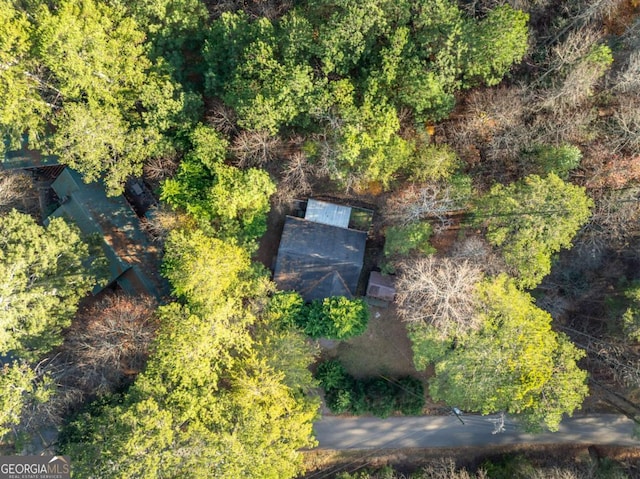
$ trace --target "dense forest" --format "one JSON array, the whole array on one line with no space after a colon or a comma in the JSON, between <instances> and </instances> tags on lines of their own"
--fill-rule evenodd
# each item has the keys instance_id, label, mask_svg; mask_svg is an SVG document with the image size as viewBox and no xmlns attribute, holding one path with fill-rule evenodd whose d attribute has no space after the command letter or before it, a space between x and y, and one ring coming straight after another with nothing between
<instances>
[{"instance_id":1,"label":"dense forest","mask_svg":"<svg viewBox=\"0 0 640 479\"><path fill-rule=\"evenodd\" d=\"M111 198L122 194L129 178L141 178L155 196L157 207L140 221L163 260L156 266L171 290L165 298L133 297L116 290L93 297L90 292L105 281L105 265L95 237L84 237L71 220L51 219L38 206L38 188L29 172L0 169L0 448L13 455L30 451L35 437L55 430L52 450L72 457L75 477L167 477L294 478L305 472L302 450L316 446L311 430L323 401L334 414L422 414L427 402L484 414L508 412L528 431L557 430L563 416L579 410L620 412L640 423L640 28L637 0L49 0L0 0L0 127L5 155L24 149L73 168L88 182L101 181ZM365 377L324 352L321 339L342 342L363 335L370 320L370 306L361 298L331 297L306 304L298 292L277 290L262 252L294 199L321 196L375 211L367 245L370 267L394 277L398 295L390 310L408 338L414 374L396 379ZM448 464L452 477L475 477ZM488 464L487 477L498 477L499 466ZM343 477L396 477L374 473Z\"/></svg>"}]
</instances>

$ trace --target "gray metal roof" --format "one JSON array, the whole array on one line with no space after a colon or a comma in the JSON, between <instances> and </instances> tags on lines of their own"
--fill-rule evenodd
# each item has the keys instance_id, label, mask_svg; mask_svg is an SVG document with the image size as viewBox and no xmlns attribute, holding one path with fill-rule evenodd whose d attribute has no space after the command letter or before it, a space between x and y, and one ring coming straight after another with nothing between
<instances>
[{"instance_id":1,"label":"gray metal roof","mask_svg":"<svg viewBox=\"0 0 640 479\"><path fill-rule=\"evenodd\" d=\"M308 199L305 215L305 219L319 223L330 225L342 228L348 228L351 214L351 207L339 205L318 200Z\"/></svg>"},{"instance_id":2,"label":"gray metal roof","mask_svg":"<svg viewBox=\"0 0 640 479\"><path fill-rule=\"evenodd\" d=\"M355 294L363 264L367 233L315 222L304 219L289 216L286 217L274 273L274 279L280 290L296 290L308 301L333 296L344 296L351 297Z\"/></svg>"}]
</instances>

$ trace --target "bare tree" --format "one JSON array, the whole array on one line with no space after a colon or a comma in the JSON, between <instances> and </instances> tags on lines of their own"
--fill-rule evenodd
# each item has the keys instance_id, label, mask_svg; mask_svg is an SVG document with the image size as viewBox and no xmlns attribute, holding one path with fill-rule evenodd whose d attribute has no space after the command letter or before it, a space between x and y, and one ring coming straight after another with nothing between
<instances>
[{"instance_id":1,"label":"bare tree","mask_svg":"<svg viewBox=\"0 0 640 479\"><path fill-rule=\"evenodd\" d=\"M635 96L627 95L620 99L620 103L614 111L612 124L614 135L611 142L615 151L625 150L637 154L640 149L640 94Z\"/></svg>"},{"instance_id":2,"label":"bare tree","mask_svg":"<svg viewBox=\"0 0 640 479\"><path fill-rule=\"evenodd\" d=\"M640 382L640 356L627 344L614 338L602 338L594 336L590 333L568 326L559 326L559 328L569 336L576 345L587 352L587 361L592 363L591 371L597 371L600 376L605 375L630 388L637 389ZM640 411L640 406L635 407Z\"/></svg>"},{"instance_id":3,"label":"bare tree","mask_svg":"<svg viewBox=\"0 0 640 479\"><path fill-rule=\"evenodd\" d=\"M482 165L483 170L491 169L494 177L509 174L509 163L514 168L523 148L531 144L534 133L530 126L525 124L525 118L528 113L531 94L524 88L517 86L480 89L470 95L464 111L453 128L449 128L447 135L461 158L471 165Z\"/></svg>"},{"instance_id":4,"label":"bare tree","mask_svg":"<svg viewBox=\"0 0 640 479\"><path fill-rule=\"evenodd\" d=\"M141 371L145 363L149 348L154 337L157 325L155 317L155 301L148 297L134 297L119 294L107 296L91 308L79 314L62 347L61 361L65 364L63 382L80 390L85 394L101 394L110 392L119 387L130 377Z\"/></svg>"},{"instance_id":5,"label":"bare tree","mask_svg":"<svg viewBox=\"0 0 640 479\"><path fill-rule=\"evenodd\" d=\"M454 143L459 147L466 147L473 144L490 142L495 134L501 131L512 128L522 123L525 111L526 91L518 87L500 87L479 89L471 93L467 101L466 108L452 133Z\"/></svg>"},{"instance_id":6,"label":"bare tree","mask_svg":"<svg viewBox=\"0 0 640 479\"><path fill-rule=\"evenodd\" d=\"M207 113L206 118L207 122L215 129L223 134L228 135L238 132L237 121L237 116L234 110L219 100L215 100Z\"/></svg>"},{"instance_id":7,"label":"bare tree","mask_svg":"<svg viewBox=\"0 0 640 479\"><path fill-rule=\"evenodd\" d=\"M426 185L414 185L405 189L397 195L390 198L383 209L383 214L388 223L404 225L428 219L437 219L443 227L448 225L451 215L459 212L464 208L467 198L459 193L446 183L435 183Z\"/></svg>"},{"instance_id":8,"label":"bare tree","mask_svg":"<svg viewBox=\"0 0 640 479\"><path fill-rule=\"evenodd\" d=\"M604 36L602 32L593 28L585 27L570 32L563 41L550 48L548 58L549 58L545 73L536 80L539 85L547 76L556 74L570 66L575 64L582 58L589 53L590 49Z\"/></svg>"},{"instance_id":9,"label":"bare tree","mask_svg":"<svg viewBox=\"0 0 640 479\"><path fill-rule=\"evenodd\" d=\"M536 133L532 137L530 144L546 144L557 145L565 143L578 144L583 144L589 141L589 131L593 129L593 124L597 119L597 113L595 109L579 107L580 108L561 108L551 111L538 111L533 118L530 128Z\"/></svg>"},{"instance_id":10,"label":"bare tree","mask_svg":"<svg viewBox=\"0 0 640 479\"><path fill-rule=\"evenodd\" d=\"M68 411L78 406L86 397L113 392L142 370L157 327L155 316L155 301L148 297L132 297L125 295L109 295L90 308L79 313L58 353L42 361L33 368L47 393L46 400L32 401L27 404L19 430L32 432L48 427L61 424Z\"/></svg>"},{"instance_id":11,"label":"bare tree","mask_svg":"<svg viewBox=\"0 0 640 479\"><path fill-rule=\"evenodd\" d=\"M312 179L315 173L314 165L310 163L304 152L298 151L293 154L285 163L282 173L281 183L295 191L299 194L308 194L311 190Z\"/></svg>"},{"instance_id":12,"label":"bare tree","mask_svg":"<svg viewBox=\"0 0 640 479\"><path fill-rule=\"evenodd\" d=\"M487 479L488 477L486 473L483 469L479 469L476 473L470 473L466 468L457 468L455 461L451 458L442 458L439 460L431 462L421 470L419 477L426 479Z\"/></svg>"},{"instance_id":13,"label":"bare tree","mask_svg":"<svg viewBox=\"0 0 640 479\"><path fill-rule=\"evenodd\" d=\"M620 189L635 184L640 178L640 162L637 155L630 155L619 152L612 151L611 147L603 143L594 143L586 147L584 157L581 164L585 177L584 184L589 189Z\"/></svg>"},{"instance_id":14,"label":"bare tree","mask_svg":"<svg viewBox=\"0 0 640 479\"><path fill-rule=\"evenodd\" d=\"M597 245L602 248L616 245L621 246L627 245L631 238L640 236L640 188L634 187L625 189L608 191L596 200L595 207L588 224L584 227L576 241L579 245L583 243Z\"/></svg>"},{"instance_id":15,"label":"bare tree","mask_svg":"<svg viewBox=\"0 0 640 479\"><path fill-rule=\"evenodd\" d=\"M405 321L412 323L426 323L434 326L445 336L463 334L480 326L480 321L476 311L477 302L473 293L476 285L482 278L481 270L467 261L454 261L450 259L439 260L433 257L402 263L397 283L397 296L398 312Z\"/></svg>"},{"instance_id":16,"label":"bare tree","mask_svg":"<svg viewBox=\"0 0 640 479\"><path fill-rule=\"evenodd\" d=\"M554 87L546 90L540 90L538 94L539 95L538 102L540 108L556 111L576 108L580 106L593 94L596 85L603 75L605 71L603 66L585 59L570 67L568 74L562 79L557 82Z\"/></svg>"},{"instance_id":17,"label":"bare tree","mask_svg":"<svg viewBox=\"0 0 640 479\"><path fill-rule=\"evenodd\" d=\"M150 158L145 164L143 170L144 177L152 184L157 187L162 181L175 175L179 165L179 163L176 152L174 150L172 153L164 156Z\"/></svg>"},{"instance_id":18,"label":"bare tree","mask_svg":"<svg viewBox=\"0 0 640 479\"><path fill-rule=\"evenodd\" d=\"M170 231L186 224L190 220L187 216L176 211L162 204L160 206L150 209L146 216L142 219L140 224L149 237L154 243L163 244Z\"/></svg>"},{"instance_id":19,"label":"bare tree","mask_svg":"<svg viewBox=\"0 0 640 479\"><path fill-rule=\"evenodd\" d=\"M469 236L457 241L452 247L451 256L455 261L467 261L485 273L491 275L496 275L503 272L508 272L513 273L506 264L502 255L496 253L495 249L482 238L474 235L475 236Z\"/></svg>"},{"instance_id":20,"label":"bare tree","mask_svg":"<svg viewBox=\"0 0 640 479\"><path fill-rule=\"evenodd\" d=\"M624 68L616 72L610 80L612 89L621 93L640 92L640 51L631 51ZM640 47L640 42L638 42L638 47Z\"/></svg>"},{"instance_id":21,"label":"bare tree","mask_svg":"<svg viewBox=\"0 0 640 479\"><path fill-rule=\"evenodd\" d=\"M0 174L0 213L4 213L9 211L14 208L26 213L33 213L38 207L38 193L34 187L33 181L30 175L24 172L2 171Z\"/></svg>"},{"instance_id":22,"label":"bare tree","mask_svg":"<svg viewBox=\"0 0 640 479\"><path fill-rule=\"evenodd\" d=\"M271 135L268 131L247 131L245 130L236 136L230 149L236 157L238 166L242 168L251 167L261 167L272 161L282 155L282 143L279 137Z\"/></svg>"}]
</instances>

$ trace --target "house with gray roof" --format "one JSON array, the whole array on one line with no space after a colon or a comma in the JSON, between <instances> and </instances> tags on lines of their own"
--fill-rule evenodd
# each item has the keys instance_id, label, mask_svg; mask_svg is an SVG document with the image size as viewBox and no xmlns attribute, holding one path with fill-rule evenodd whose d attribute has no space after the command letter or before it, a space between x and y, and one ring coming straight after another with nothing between
<instances>
[{"instance_id":1,"label":"house with gray roof","mask_svg":"<svg viewBox=\"0 0 640 479\"><path fill-rule=\"evenodd\" d=\"M274 271L274 280L280 290L297 290L306 301L335 296L355 297L363 265L367 232L349 228L351 213L350 207L309 199L304 218L286 216Z\"/></svg>"}]
</instances>

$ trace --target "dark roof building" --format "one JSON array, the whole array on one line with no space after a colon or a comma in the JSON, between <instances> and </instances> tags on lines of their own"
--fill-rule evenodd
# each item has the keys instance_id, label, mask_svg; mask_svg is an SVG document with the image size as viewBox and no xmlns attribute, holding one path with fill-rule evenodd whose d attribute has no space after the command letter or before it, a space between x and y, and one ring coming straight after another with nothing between
<instances>
[{"instance_id":1,"label":"dark roof building","mask_svg":"<svg viewBox=\"0 0 640 479\"><path fill-rule=\"evenodd\" d=\"M107 197L103 186L99 183L85 184L78 173L66 167L51 186L59 199L59 206L49 217L64 217L76 224L85 237L94 235L101 238L100 244L108 263L108 282L104 285L95 287L92 293L97 294L107 286L115 282L125 291L131 294L146 294L159 298L164 287L163 280L158 277L156 269L157 264L156 247L150 245L140 226L139 220L123 196Z\"/></svg>"},{"instance_id":2,"label":"dark roof building","mask_svg":"<svg viewBox=\"0 0 640 479\"><path fill-rule=\"evenodd\" d=\"M5 139L4 146L4 152L0 156L0 169L6 170L19 169L32 169L56 166L60 166L58 157L54 155L43 155L41 151L30 149L27 135L23 135L22 140L18 149L11 149L7 139Z\"/></svg>"},{"instance_id":3,"label":"dark roof building","mask_svg":"<svg viewBox=\"0 0 640 479\"><path fill-rule=\"evenodd\" d=\"M306 301L334 296L345 296L350 298L355 295L363 264L367 233L345 227L349 220L350 208L332 204L310 200L305 218L286 217L275 267L274 280L281 290L297 290Z\"/></svg>"}]
</instances>

